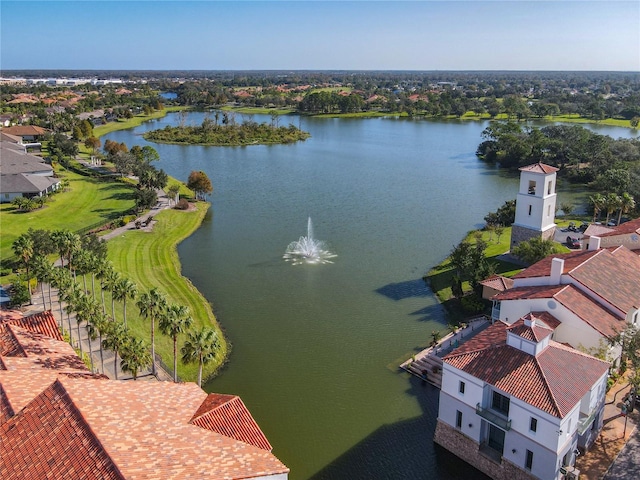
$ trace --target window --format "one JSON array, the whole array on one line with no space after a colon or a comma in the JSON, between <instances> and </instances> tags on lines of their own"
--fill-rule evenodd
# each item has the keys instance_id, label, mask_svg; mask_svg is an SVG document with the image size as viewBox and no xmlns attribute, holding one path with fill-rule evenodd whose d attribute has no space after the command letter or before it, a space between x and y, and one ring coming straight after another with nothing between
<instances>
[{"instance_id":1,"label":"window","mask_svg":"<svg viewBox=\"0 0 640 480\"><path fill-rule=\"evenodd\" d=\"M528 215L531 216L532 212L532 205L529 205L528 211Z\"/></svg>"},{"instance_id":2,"label":"window","mask_svg":"<svg viewBox=\"0 0 640 480\"><path fill-rule=\"evenodd\" d=\"M534 181L529 181L528 192L529 194L534 195L535 195L536 191L536 182Z\"/></svg>"},{"instance_id":3,"label":"window","mask_svg":"<svg viewBox=\"0 0 640 480\"><path fill-rule=\"evenodd\" d=\"M456 413L456 428L461 429L462 427L462 412L457 410Z\"/></svg>"},{"instance_id":4,"label":"window","mask_svg":"<svg viewBox=\"0 0 640 480\"><path fill-rule=\"evenodd\" d=\"M530 422L530 431L535 432L537 431L537 419L533 417L531 417Z\"/></svg>"},{"instance_id":5,"label":"window","mask_svg":"<svg viewBox=\"0 0 640 480\"><path fill-rule=\"evenodd\" d=\"M508 416L509 411L510 399L507 397L495 391L494 390L492 398L492 409L506 416Z\"/></svg>"},{"instance_id":6,"label":"window","mask_svg":"<svg viewBox=\"0 0 640 480\"><path fill-rule=\"evenodd\" d=\"M526 452L525 467L527 470L531 470L532 468L533 456L533 452L527 449Z\"/></svg>"},{"instance_id":7,"label":"window","mask_svg":"<svg viewBox=\"0 0 640 480\"><path fill-rule=\"evenodd\" d=\"M461 381L459 383L459 393L464 394L465 392L465 382Z\"/></svg>"},{"instance_id":8,"label":"window","mask_svg":"<svg viewBox=\"0 0 640 480\"><path fill-rule=\"evenodd\" d=\"M550 195L552 192L552 181L549 181L548 184L548 192L546 192Z\"/></svg>"},{"instance_id":9,"label":"window","mask_svg":"<svg viewBox=\"0 0 640 480\"><path fill-rule=\"evenodd\" d=\"M551 205L548 206L548 211L547 216L551 216Z\"/></svg>"}]
</instances>

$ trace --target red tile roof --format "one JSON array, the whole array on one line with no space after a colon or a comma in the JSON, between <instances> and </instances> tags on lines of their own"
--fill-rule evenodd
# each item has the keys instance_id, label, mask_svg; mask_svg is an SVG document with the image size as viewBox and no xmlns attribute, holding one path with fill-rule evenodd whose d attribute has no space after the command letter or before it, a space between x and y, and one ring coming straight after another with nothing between
<instances>
[{"instance_id":1,"label":"red tile roof","mask_svg":"<svg viewBox=\"0 0 640 480\"><path fill-rule=\"evenodd\" d=\"M507 328L508 331L523 338L537 343L549 336L553 334L553 330L542 323L538 321L537 317L533 314L529 313ZM526 320L532 323L531 324L527 324Z\"/></svg>"},{"instance_id":2,"label":"red tile roof","mask_svg":"<svg viewBox=\"0 0 640 480\"><path fill-rule=\"evenodd\" d=\"M555 167L539 162L538 163L526 166L519 168L519 171L527 171L537 173L542 173L547 174L557 172L559 169Z\"/></svg>"},{"instance_id":3,"label":"red tile roof","mask_svg":"<svg viewBox=\"0 0 640 480\"><path fill-rule=\"evenodd\" d=\"M609 236L621 235L635 233L640 233L640 218L637 218L613 227L605 227L606 231L602 230L599 234L590 232L590 235L594 235L602 237ZM594 226L598 226L591 224L587 230ZM585 234L587 233L585 230Z\"/></svg>"},{"instance_id":4,"label":"red tile roof","mask_svg":"<svg viewBox=\"0 0 640 480\"><path fill-rule=\"evenodd\" d=\"M6 315L0 325L0 345L6 350L22 356L0 356L0 414L0 479L7 480L31 478L99 478L178 479L191 478L242 479L288 474L289 469L272 454L270 445L240 399L234 396L209 395L194 383L141 382L109 380L104 376L91 374L68 344L22 327L40 328L37 319L20 319L15 315Z\"/></svg>"},{"instance_id":5,"label":"red tile roof","mask_svg":"<svg viewBox=\"0 0 640 480\"><path fill-rule=\"evenodd\" d=\"M493 289L497 291L503 291L509 289L513 287L514 281L510 278L505 277L500 275L494 275L479 282L481 285L486 286Z\"/></svg>"},{"instance_id":6,"label":"red tile roof","mask_svg":"<svg viewBox=\"0 0 640 480\"><path fill-rule=\"evenodd\" d=\"M38 126L30 125L16 125L18 126L7 127L1 130L4 132L12 135L21 136L34 136L43 135L48 134L49 130Z\"/></svg>"},{"instance_id":7,"label":"red tile roof","mask_svg":"<svg viewBox=\"0 0 640 480\"><path fill-rule=\"evenodd\" d=\"M40 333L49 337L61 341L65 341L60 331L56 320L51 311L46 311L38 313L25 317L22 314L10 311L0 315L0 322L9 323L33 332Z\"/></svg>"},{"instance_id":8,"label":"red tile roof","mask_svg":"<svg viewBox=\"0 0 640 480\"><path fill-rule=\"evenodd\" d=\"M244 404L238 396L210 393L193 417L189 422L200 427L255 446L271 452L272 447Z\"/></svg>"},{"instance_id":9,"label":"red tile roof","mask_svg":"<svg viewBox=\"0 0 640 480\"><path fill-rule=\"evenodd\" d=\"M564 268L562 273L566 274L574 268L596 255L601 251L599 250L586 250L584 251L577 251L564 254L556 254L548 256L516 274L513 278L515 279L548 276L550 275L552 259L556 258L560 258L564 260Z\"/></svg>"},{"instance_id":10,"label":"red tile roof","mask_svg":"<svg viewBox=\"0 0 640 480\"><path fill-rule=\"evenodd\" d=\"M553 298L604 336L613 337L624 327L624 319L615 315L581 291L573 285L568 285L518 287L496 294L491 298L497 300L523 300L547 298Z\"/></svg>"},{"instance_id":11,"label":"red tile roof","mask_svg":"<svg viewBox=\"0 0 640 480\"><path fill-rule=\"evenodd\" d=\"M608 371L608 363L586 355L553 341L549 341L549 346L536 356L531 355L506 344L507 325L502 322L496 322L444 358L444 362L477 378L497 388L502 391L558 418L564 418L601 377Z\"/></svg>"}]
</instances>

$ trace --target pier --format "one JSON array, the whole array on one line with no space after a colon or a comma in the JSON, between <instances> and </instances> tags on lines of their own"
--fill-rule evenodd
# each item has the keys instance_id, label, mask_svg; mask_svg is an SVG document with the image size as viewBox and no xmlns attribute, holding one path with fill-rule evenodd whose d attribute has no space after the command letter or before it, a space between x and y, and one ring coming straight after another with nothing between
<instances>
[{"instance_id":1,"label":"pier","mask_svg":"<svg viewBox=\"0 0 640 480\"><path fill-rule=\"evenodd\" d=\"M441 388L442 380L442 371L443 357L451 352L460 345L477 334L491 324L490 319L485 315L470 319L466 322L464 327L461 327L454 332L450 333L440 340L434 345L428 347L416 354L401 364L400 368L417 377L432 384L437 388Z\"/></svg>"}]
</instances>

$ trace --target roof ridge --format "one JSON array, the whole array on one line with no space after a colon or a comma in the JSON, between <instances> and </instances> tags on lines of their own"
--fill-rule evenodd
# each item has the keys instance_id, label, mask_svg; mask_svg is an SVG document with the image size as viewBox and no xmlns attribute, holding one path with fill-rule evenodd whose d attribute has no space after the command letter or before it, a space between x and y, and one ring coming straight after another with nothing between
<instances>
[{"instance_id":1,"label":"roof ridge","mask_svg":"<svg viewBox=\"0 0 640 480\"><path fill-rule=\"evenodd\" d=\"M57 377L55 381L38 396L50 389L54 390L60 390L55 393L60 394L61 399L65 399L71 411L86 430L95 442L98 448L102 451L114 470L123 480L126 478L114 461L112 455L106 448L97 436L96 432L92 429L90 424L84 416L71 395L62 382L60 377Z\"/></svg>"},{"instance_id":2,"label":"roof ridge","mask_svg":"<svg viewBox=\"0 0 640 480\"><path fill-rule=\"evenodd\" d=\"M555 396L550 386L547 378L542 367L539 362L538 355L533 356L534 360L534 364L539 371L540 374L543 379L543 384L552 401L553 406L558 414L559 414L560 418L563 418L563 413Z\"/></svg>"},{"instance_id":3,"label":"roof ridge","mask_svg":"<svg viewBox=\"0 0 640 480\"><path fill-rule=\"evenodd\" d=\"M603 252L607 250L605 249L598 249L594 254L586 256L588 257L582 261L572 269L567 272L568 275L570 275L575 271L579 269L583 266L587 264L593 259L595 258ZM587 253L590 250L586 250Z\"/></svg>"},{"instance_id":4,"label":"roof ridge","mask_svg":"<svg viewBox=\"0 0 640 480\"><path fill-rule=\"evenodd\" d=\"M17 347L16 349L19 356L26 358L27 354L22 345L19 339L13 329L16 328L19 330L23 330L27 332L30 331L25 328L8 322L6 324L7 330L14 342Z\"/></svg>"}]
</instances>

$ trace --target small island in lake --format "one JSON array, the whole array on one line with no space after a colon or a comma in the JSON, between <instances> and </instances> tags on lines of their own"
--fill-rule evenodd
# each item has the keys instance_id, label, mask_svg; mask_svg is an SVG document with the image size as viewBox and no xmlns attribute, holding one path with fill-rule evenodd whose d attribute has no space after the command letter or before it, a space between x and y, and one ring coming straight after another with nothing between
<instances>
[{"instance_id":1,"label":"small island in lake","mask_svg":"<svg viewBox=\"0 0 640 480\"><path fill-rule=\"evenodd\" d=\"M280 144L287 144L307 139L311 135L291 124L286 127L275 124L259 123L252 121L246 121L240 124L225 122L221 125L206 117L200 126L187 126L183 125L175 127L170 126L160 129L146 132L143 136L146 140L161 143L220 146L234 146Z\"/></svg>"}]
</instances>

